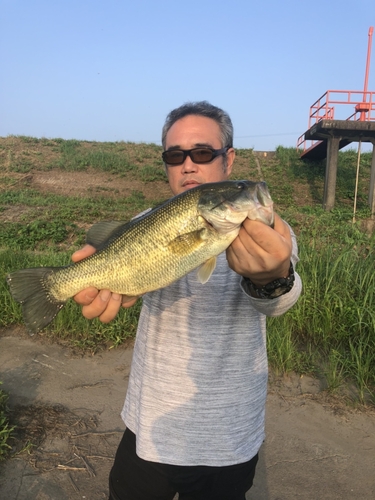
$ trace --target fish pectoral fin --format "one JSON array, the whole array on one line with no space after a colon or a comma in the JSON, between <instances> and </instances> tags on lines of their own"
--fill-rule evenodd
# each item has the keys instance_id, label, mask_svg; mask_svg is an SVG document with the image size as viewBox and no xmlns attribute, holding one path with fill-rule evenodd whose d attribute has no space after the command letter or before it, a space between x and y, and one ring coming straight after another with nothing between
<instances>
[{"instance_id":1,"label":"fish pectoral fin","mask_svg":"<svg viewBox=\"0 0 375 500\"><path fill-rule=\"evenodd\" d=\"M120 230L122 231L129 222L121 221L103 221L93 225L88 231L86 235L86 243L92 245L97 249L99 248L112 237L117 235Z\"/></svg>"},{"instance_id":2,"label":"fish pectoral fin","mask_svg":"<svg viewBox=\"0 0 375 500\"><path fill-rule=\"evenodd\" d=\"M203 228L198 230L187 233L182 234L178 236L174 239L168 243L168 248L173 254L180 255L185 255L199 248L204 243L207 238L207 229Z\"/></svg>"},{"instance_id":3,"label":"fish pectoral fin","mask_svg":"<svg viewBox=\"0 0 375 500\"><path fill-rule=\"evenodd\" d=\"M204 263L199 269L197 274L198 280L199 282L203 284L207 282L210 278L216 266L216 257L212 257Z\"/></svg>"}]
</instances>

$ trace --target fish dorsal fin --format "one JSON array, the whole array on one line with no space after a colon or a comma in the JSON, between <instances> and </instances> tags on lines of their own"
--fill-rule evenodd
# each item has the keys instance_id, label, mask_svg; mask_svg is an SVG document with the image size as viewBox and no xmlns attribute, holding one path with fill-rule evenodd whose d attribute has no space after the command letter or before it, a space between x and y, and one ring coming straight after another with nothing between
<instances>
[{"instance_id":1,"label":"fish dorsal fin","mask_svg":"<svg viewBox=\"0 0 375 500\"><path fill-rule=\"evenodd\" d=\"M206 227L201 229L194 231L182 234L178 236L168 243L168 248L173 254L178 255L185 255L192 252L200 247L204 243L208 236Z\"/></svg>"},{"instance_id":2,"label":"fish dorsal fin","mask_svg":"<svg viewBox=\"0 0 375 500\"><path fill-rule=\"evenodd\" d=\"M214 256L207 260L199 269L197 274L198 280L199 282L203 284L207 282L210 278L216 266L216 257Z\"/></svg>"},{"instance_id":3,"label":"fish dorsal fin","mask_svg":"<svg viewBox=\"0 0 375 500\"><path fill-rule=\"evenodd\" d=\"M97 250L112 237L118 234L120 229L123 230L130 222L120 221L103 221L93 225L88 231L86 235L86 243L94 246Z\"/></svg>"}]
</instances>

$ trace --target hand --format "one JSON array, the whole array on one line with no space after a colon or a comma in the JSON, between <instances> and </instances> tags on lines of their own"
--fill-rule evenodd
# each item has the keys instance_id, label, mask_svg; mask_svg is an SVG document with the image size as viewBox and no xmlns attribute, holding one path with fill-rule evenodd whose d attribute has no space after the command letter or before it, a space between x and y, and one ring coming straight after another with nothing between
<instances>
[{"instance_id":1,"label":"hand","mask_svg":"<svg viewBox=\"0 0 375 500\"><path fill-rule=\"evenodd\" d=\"M104 289L100 291L94 287L88 287L74 296L75 301L82 306L82 313L85 318L90 319L98 317L101 322L106 323L110 322L117 315L121 305L127 308L133 306L139 298L137 297L131 297L114 293L109 290ZM85 245L83 248L75 252L72 256L73 262L77 262L95 253L96 249L90 245Z\"/></svg>"},{"instance_id":2,"label":"hand","mask_svg":"<svg viewBox=\"0 0 375 500\"><path fill-rule=\"evenodd\" d=\"M245 220L236 239L232 243L227 250L227 258L229 267L240 275L250 278L255 285L261 287L278 278L287 277L289 273L290 262L292 250L292 243L290 231L288 225L275 213L275 218L274 229L261 222L248 219Z\"/></svg>"}]
</instances>

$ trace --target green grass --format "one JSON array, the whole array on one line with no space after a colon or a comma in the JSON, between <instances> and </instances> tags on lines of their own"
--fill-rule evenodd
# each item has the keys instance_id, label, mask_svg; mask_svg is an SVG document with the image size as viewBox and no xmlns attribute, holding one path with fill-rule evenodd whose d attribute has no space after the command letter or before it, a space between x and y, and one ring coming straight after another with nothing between
<instances>
[{"instance_id":1,"label":"green grass","mask_svg":"<svg viewBox=\"0 0 375 500\"><path fill-rule=\"evenodd\" d=\"M48 171L53 170L78 171L97 170L129 177L138 177L140 169L144 182L152 182L156 179L166 180L163 163L161 159L162 147L154 144L139 144L128 142L92 142L72 140L37 138L22 136L10 136L2 141L0 149L4 154L0 155L0 167L2 171L6 170L23 174L28 173L35 169Z\"/></svg>"},{"instance_id":2,"label":"green grass","mask_svg":"<svg viewBox=\"0 0 375 500\"><path fill-rule=\"evenodd\" d=\"M1 388L1 381L0 383L0 462L4 460L8 455L11 447L9 443L13 435L14 427L10 426L8 415L7 406L8 396Z\"/></svg>"},{"instance_id":3,"label":"green grass","mask_svg":"<svg viewBox=\"0 0 375 500\"><path fill-rule=\"evenodd\" d=\"M375 281L374 260L375 244L374 236L354 246L350 243L338 245L328 239L321 248L306 234L300 234L300 262L297 268L304 286L303 292L297 304L284 316L268 320L268 345L271 364L282 374L292 370L302 373L312 373L326 378L328 388L333 391L342 386L345 380L353 382L358 389L359 400L363 402L369 397L375 398Z\"/></svg>"},{"instance_id":4,"label":"green grass","mask_svg":"<svg viewBox=\"0 0 375 500\"><path fill-rule=\"evenodd\" d=\"M85 232L81 225L88 225L101 220L128 220L136 214L149 207L150 203L140 191L134 191L126 198L119 197L114 204L112 191L109 198L103 195L106 193L105 188L97 190L102 195L93 197L71 197L43 194L35 190L24 189L0 192L0 213L10 206L19 205L27 208L17 222L0 222L0 248L20 249L29 250L47 250L76 249L84 243L85 237ZM157 199L151 205L156 205L163 200Z\"/></svg>"},{"instance_id":5,"label":"green grass","mask_svg":"<svg viewBox=\"0 0 375 500\"><path fill-rule=\"evenodd\" d=\"M356 221L352 223L357 155L355 151L340 152L339 159L335 209L326 213L322 208L325 162L303 162L295 149L279 146L274 155L256 158L252 150L242 149L237 151L234 178L259 179L260 175L267 182L278 213L290 223L298 236L300 259L297 269L303 280L303 293L296 305L281 318L268 318L268 348L270 364L279 373L296 372L313 374L324 378L329 391L337 391L351 383L357 388L358 400L375 403L375 278L374 274L375 236L365 228L371 217L367 200L370 175L371 153L362 154L361 159ZM12 137L0 142L0 167L5 172L0 182L0 215L10 207L23 209L16 221L0 222L0 327L22 323L20 306L12 300L5 282L7 272L27 267L69 264L71 253L83 243L85 230L92 222L111 219L126 220L151 205L140 188L125 198L99 184L87 197L63 196L41 192L16 182L12 176L14 172L21 176L35 170L99 171L146 184L165 180L165 172L160 157L161 147L153 144L115 143L91 143L72 140ZM95 352L99 345L116 346L135 334L140 306L122 310L115 320L105 325L96 320L88 321L83 318L80 308L71 300L54 321L42 334ZM161 201L156 191L153 206Z\"/></svg>"},{"instance_id":6,"label":"green grass","mask_svg":"<svg viewBox=\"0 0 375 500\"><path fill-rule=\"evenodd\" d=\"M84 242L84 233L78 229L76 225L63 220L56 219L51 221L37 219L27 224L17 223L0 223L0 247L6 247L12 249L16 249L20 248L27 249L31 249L46 250L52 248L58 248L58 245L73 237L80 243Z\"/></svg>"},{"instance_id":7,"label":"green grass","mask_svg":"<svg viewBox=\"0 0 375 500\"><path fill-rule=\"evenodd\" d=\"M45 212L44 207L48 209L45 216L51 221L56 220L66 219L70 221L89 222L94 220L113 219L127 220L139 211L146 209L149 205L142 192L137 191L133 191L130 196L124 198L118 197L115 204L112 197L99 196L91 197L80 197L74 196L70 197L41 193L32 189L27 188L0 192L0 206L4 207L18 205L22 205L32 208L36 208L36 213ZM32 218L29 212L25 218L29 220Z\"/></svg>"}]
</instances>

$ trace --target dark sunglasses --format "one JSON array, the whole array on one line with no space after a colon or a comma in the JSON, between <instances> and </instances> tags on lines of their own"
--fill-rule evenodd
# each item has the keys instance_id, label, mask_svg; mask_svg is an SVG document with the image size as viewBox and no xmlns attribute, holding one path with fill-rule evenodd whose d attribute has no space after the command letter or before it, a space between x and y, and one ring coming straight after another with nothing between
<instances>
[{"instance_id":1,"label":"dark sunglasses","mask_svg":"<svg viewBox=\"0 0 375 500\"><path fill-rule=\"evenodd\" d=\"M164 162L169 165L175 166L183 164L187 156L195 163L199 164L203 164L211 162L216 157L224 154L228 151L229 147L227 147L220 149L215 149L208 147L199 147L188 150L176 149L169 150L162 153L162 157Z\"/></svg>"}]
</instances>

